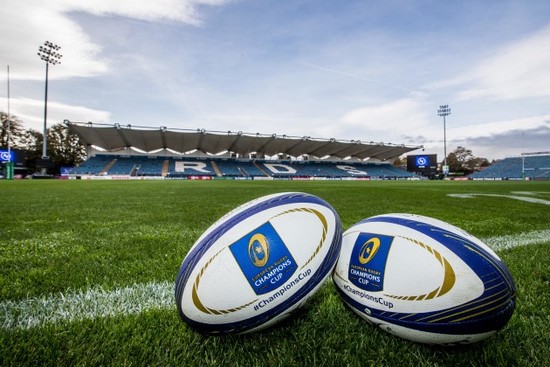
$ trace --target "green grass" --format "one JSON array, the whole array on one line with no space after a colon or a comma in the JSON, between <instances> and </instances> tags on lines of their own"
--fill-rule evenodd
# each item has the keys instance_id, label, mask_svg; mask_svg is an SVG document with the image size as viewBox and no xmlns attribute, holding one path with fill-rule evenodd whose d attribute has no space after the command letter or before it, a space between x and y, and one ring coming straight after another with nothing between
<instances>
[{"instance_id":1,"label":"green grass","mask_svg":"<svg viewBox=\"0 0 550 367\"><path fill-rule=\"evenodd\" d=\"M345 229L367 216L393 212L415 213L434 217L454 224L483 239L550 229L550 206L498 196L459 198L447 196L453 193L479 193L524 196L510 192L532 192L536 198L550 201L550 182L297 182L285 181L263 182L220 181L204 182L178 181L0 181L1 222L0 227L0 302L60 296L95 289L107 291L149 282L174 282L181 262L190 247L206 228L225 213L248 200L274 192L303 191L318 195L333 205L340 215ZM550 362L550 243L550 237L539 244L498 251L517 281L518 302L515 314L505 329L485 341L469 346L447 348L428 346L403 341L365 323L344 307L330 281L294 317L264 332L242 336L204 337L192 331L180 320L175 306L133 314L45 324L28 329L0 327L0 365L204 365L219 366L388 365L414 366L425 365L492 365L545 366Z\"/></svg>"}]
</instances>

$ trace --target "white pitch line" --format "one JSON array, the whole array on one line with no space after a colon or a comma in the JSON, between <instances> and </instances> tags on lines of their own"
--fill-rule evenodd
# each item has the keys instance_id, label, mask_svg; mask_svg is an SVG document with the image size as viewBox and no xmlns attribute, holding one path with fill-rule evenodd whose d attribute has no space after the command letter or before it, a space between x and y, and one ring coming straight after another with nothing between
<instances>
[{"instance_id":1,"label":"white pitch line","mask_svg":"<svg viewBox=\"0 0 550 367\"><path fill-rule=\"evenodd\" d=\"M481 240L486 244L495 251L499 251L512 248L537 244L542 243L550 242L550 230L537 230L533 231L514 235L506 235L486 238Z\"/></svg>"},{"instance_id":2,"label":"white pitch line","mask_svg":"<svg viewBox=\"0 0 550 367\"><path fill-rule=\"evenodd\" d=\"M550 205L550 201L529 196L504 195L498 194L471 193L459 193L455 194L446 194L450 197L461 198L473 198L477 196L496 197L501 197L506 198L533 203L537 204Z\"/></svg>"},{"instance_id":3,"label":"white pitch line","mask_svg":"<svg viewBox=\"0 0 550 367\"><path fill-rule=\"evenodd\" d=\"M18 300L0 301L0 329L8 330L19 329L28 329L49 324L124 315L138 314L145 311L157 309L175 309L174 290L174 282L166 282L137 284L128 287L106 290L100 287L86 290ZM485 238L481 240L494 250L499 251L516 247L550 242L550 229L534 231L515 235L508 235Z\"/></svg>"},{"instance_id":4,"label":"white pitch line","mask_svg":"<svg viewBox=\"0 0 550 367\"><path fill-rule=\"evenodd\" d=\"M57 294L44 297L30 298L14 301L10 300L0 302L0 329L28 329L49 323L54 324L61 321L73 321L103 317L137 314L147 310L171 308L175 306L174 295L174 282L169 282L137 284L132 286L108 291L101 288L96 288L65 294Z\"/></svg>"}]
</instances>

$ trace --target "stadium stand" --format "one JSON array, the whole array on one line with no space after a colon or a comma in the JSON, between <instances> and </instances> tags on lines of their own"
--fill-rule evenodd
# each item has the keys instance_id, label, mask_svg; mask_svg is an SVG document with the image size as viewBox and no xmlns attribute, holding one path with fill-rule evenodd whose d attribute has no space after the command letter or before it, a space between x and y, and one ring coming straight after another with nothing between
<instances>
[{"instance_id":1,"label":"stadium stand","mask_svg":"<svg viewBox=\"0 0 550 367\"><path fill-rule=\"evenodd\" d=\"M532 156L514 157L506 158L493 164L482 171L471 174L469 178L476 180L488 180L501 179L505 180L510 179L522 179L523 177L534 180L550 178L550 155L534 155Z\"/></svg>"},{"instance_id":2,"label":"stadium stand","mask_svg":"<svg viewBox=\"0 0 550 367\"><path fill-rule=\"evenodd\" d=\"M264 178L285 179L320 178L344 179L363 178L381 179L418 178L417 176L404 170L393 167L389 163L399 156L423 147L370 141L327 139L270 134L212 131L201 129L169 129L165 127L157 128L76 122L65 120L70 131L76 133L87 148L88 160L70 172L74 176L105 176L167 178L249 178L260 179Z\"/></svg>"},{"instance_id":3,"label":"stadium stand","mask_svg":"<svg viewBox=\"0 0 550 367\"><path fill-rule=\"evenodd\" d=\"M252 160L229 158L166 157L98 154L85 161L80 167L73 168L70 173L74 175L102 175L125 176L183 178L194 176L236 178L270 177L275 178L308 178L312 177L335 178L414 178L418 176L401 169L397 168L387 163L374 163L339 161L332 162L318 161L302 161Z\"/></svg>"}]
</instances>

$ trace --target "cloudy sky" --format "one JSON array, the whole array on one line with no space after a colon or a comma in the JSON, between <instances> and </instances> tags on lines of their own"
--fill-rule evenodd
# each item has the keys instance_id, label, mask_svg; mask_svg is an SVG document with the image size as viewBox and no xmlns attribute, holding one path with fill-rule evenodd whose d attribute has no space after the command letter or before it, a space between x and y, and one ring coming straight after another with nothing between
<instances>
[{"instance_id":1,"label":"cloudy sky","mask_svg":"<svg viewBox=\"0 0 550 367\"><path fill-rule=\"evenodd\" d=\"M319 0L116 0L0 0L2 16L0 27L0 110L7 111L7 65L10 69L10 110L30 128L42 130L43 119L45 64L36 53L46 39L61 46L62 64L50 67L48 115L49 124L65 120L138 125L303 136L424 145L427 153L443 154L443 120L436 114L440 104L449 104L452 110L447 119L447 151L462 145L473 150L474 155L495 159L527 152L550 151L550 2L546 0L423 1Z\"/></svg>"}]
</instances>

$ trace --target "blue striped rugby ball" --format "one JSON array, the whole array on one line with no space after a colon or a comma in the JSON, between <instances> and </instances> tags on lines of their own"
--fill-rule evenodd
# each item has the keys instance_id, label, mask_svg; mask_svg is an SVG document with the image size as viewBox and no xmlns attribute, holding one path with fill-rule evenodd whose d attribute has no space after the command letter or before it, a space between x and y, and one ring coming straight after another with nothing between
<instances>
[{"instance_id":1,"label":"blue striped rugby ball","mask_svg":"<svg viewBox=\"0 0 550 367\"><path fill-rule=\"evenodd\" d=\"M410 214L386 214L365 219L349 228L343 235L341 254L334 271L333 278L338 291L347 305L362 318L390 333L414 342L447 345L472 343L486 338L505 326L511 317L515 307L516 291L513 279L505 264L487 245L461 229L436 219Z\"/></svg>"},{"instance_id":2,"label":"blue striped rugby ball","mask_svg":"<svg viewBox=\"0 0 550 367\"><path fill-rule=\"evenodd\" d=\"M340 252L342 233L341 222L335 210L325 201L314 195L290 192L265 196L249 202L228 213L211 226L194 244L184 259L177 277L175 288L176 303L181 317L192 328L204 334L235 334L260 330L277 323L299 307L318 290L325 280L331 274Z\"/></svg>"}]
</instances>

